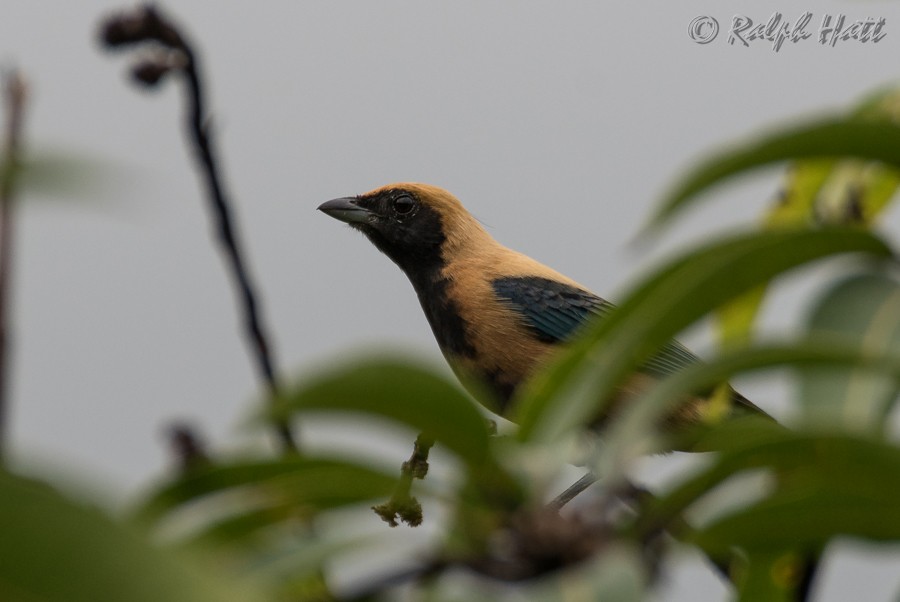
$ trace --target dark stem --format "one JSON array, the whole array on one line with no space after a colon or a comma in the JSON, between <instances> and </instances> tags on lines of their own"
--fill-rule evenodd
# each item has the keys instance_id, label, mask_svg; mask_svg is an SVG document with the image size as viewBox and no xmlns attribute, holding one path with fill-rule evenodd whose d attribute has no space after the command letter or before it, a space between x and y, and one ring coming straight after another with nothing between
<instances>
[{"instance_id":1,"label":"dark stem","mask_svg":"<svg viewBox=\"0 0 900 602\"><path fill-rule=\"evenodd\" d=\"M798 583L796 593L796 599L800 602L805 602L811 598L814 588L815 580L818 570L821 557L821 551L809 553L803 556L800 561Z\"/></svg>"},{"instance_id":2,"label":"dark stem","mask_svg":"<svg viewBox=\"0 0 900 602\"><path fill-rule=\"evenodd\" d=\"M0 177L0 461L2 461L7 423L9 384L9 337L10 279L11 275L14 226L14 209L15 179L20 168L21 134L26 93L26 86L20 74L16 71L10 71L3 75L3 88L6 104L6 135L4 155Z\"/></svg>"},{"instance_id":3,"label":"dark stem","mask_svg":"<svg viewBox=\"0 0 900 602\"><path fill-rule=\"evenodd\" d=\"M210 138L208 120L205 115L203 91L195 57L191 49L185 44L183 51L187 60L183 71L187 81L188 126L201 168L201 172L207 188L211 211L215 220L217 239L230 269L243 312L245 333L250 346L257 371L267 388L271 400L278 400L279 388L275 373L273 355L266 329L263 324L255 290L243 259L242 248L233 222L232 213L221 183L218 166ZM288 425L283 422L278 425L279 436L285 448L295 452L297 447Z\"/></svg>"},{"instance_id":4,"label":"dark stem","mask_svg":"<svg viewBox=\"0 0 900 602\"><path fill-rule=\"evenodd\" d=\"M167 428L165 434L168 440L173 458L181 475L188 475L198 469L211 466L211 460L206 450L206 445L199 433L189 424L180 421L170 424Z\"/></svg>"},{"instance_id":5,"label":"dark stem","mask_svg":"<svg viewBox=\"0 0 900 602\"><path fill-rule=\"evenodd\" d=\"M588 472L548 504L548 508L554 510L559 511L573 499L593 484L598 480L592 473Z\"/></svg>"},{"instance_id":6,"label":"dark stem","mask_svg":"<svg viewBox=\"0 0 900 602\"><path fill-rule=\"evenodd\" d=\"M104 22L101 31L101 38L108 48L127 47L138 44L150 44L155 51L145 61L138 64L133 73L136 80L147 86L156 86L170 71L184 75L186 87L186 125L205 187L219 248L223 255L236 290L243 320L243 327L255 368L272 402L277 401L280 392L270 340L262 320L260 305L246 264L234 221L230 204L224 190L209 125L204 91L196 54L181 32L151 4L134 11L115 16ZM286 421L277 423L278 434L284 448L289 451L297 451L297 445Z\"/></svg>"}]
</instances>

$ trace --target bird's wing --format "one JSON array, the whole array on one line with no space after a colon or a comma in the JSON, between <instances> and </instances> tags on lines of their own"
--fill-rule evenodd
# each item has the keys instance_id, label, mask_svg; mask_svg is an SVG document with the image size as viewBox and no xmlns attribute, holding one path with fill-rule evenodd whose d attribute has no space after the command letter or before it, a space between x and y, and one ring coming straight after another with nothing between
<instances>
[{"instance_id":1,"label":"bird's wing","mask_svg":"<svg viewBox=\"0 0 900 602\"><path fill-rule=\"evenodd\" d=\"M500 277L492 282L493 290L498 297L521 316L537 338L544 342L553 344L568 341L586 321L598 315L606 315L614 308L612 304L585 290L560 282L540 277ZM642 370L652 376L666 377L696 362L700 359L679 343L673 341L664 346L660 352L643 364Z\"/></svg>"}]
</instances>

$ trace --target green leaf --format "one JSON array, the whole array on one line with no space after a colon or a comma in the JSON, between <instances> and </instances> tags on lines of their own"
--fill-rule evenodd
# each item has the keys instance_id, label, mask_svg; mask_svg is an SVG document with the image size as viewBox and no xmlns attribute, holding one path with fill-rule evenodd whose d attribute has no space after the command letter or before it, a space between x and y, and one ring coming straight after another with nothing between
<instances>
[{"instance_id":1,"label":"green leaf","mask_svg":"<svg viewBox=\"0 0 900 602\"><path fill-rule=\"evenodd\" d=\"M763 220L764 228L793 227L813 223L817 196L837 163L835 159L809 159L793 163L788 167L776 201L770 207Z\"/></svg>"},{"instance_id":2,"label":"green leaf","mask_svg":"<svg viewBox=\"0 0 900 602\"><path fill-rule=\"evenodd\" d=\"M800 558L793 553L785 551L781 553L769 554L753 554L737 576L737 580L739 587L739 602L755 602L764 600L768 602L792 602L798 599L796 595L796 590L798 579L797 569Z\"/></svg>"},{"instance_id":3,"label":"green leaf","mask_svg":"<svg viewBox=\"0 0 900 602\"><path fill-rule=\"evenodd\" d=\"M648 579L644 561L638 549L623 543L614 543L590 560L569 570L555 574L536 583L529 593L528 599L547 602L585 600L613 600L619 602L639 602L646 599Z\"/></svg>"},{"instance_id":4,"label":"green leaf","mask_svg":"<svg viewBox=\"0 0 900 602\"><path fill-rule=\"evenodd\" d=\"M900 181L897 169L875 162L869 162L850 159L838 162L831 171L814 201L814 212L809 216L819 223L871 225L892 198Z\"/></svg>"},{"instance_id":5,"label":"green leaf","mask_svg":"<svg viewBox=\"0 0 900 602\"><path fill-rule=\"evenodd\" d=\"M651 451L664 451L668 446L654 450L653 445L663 443L655 435L656 425L660 424L661 418L686 396L707 391L738 374L761 370L784 367L807 369L817 367L824 371L833 371L845 368L864 367L872 374L892 375L900 379L900 350L890 355L864 352L857 346L828 339L810 339L785 345L766 345L729 352L685 369L662 382L624 410L621 418L613 423L606 434L601 456L604 465L596 470L605 475L624 470L633 458ZM706 438L704 445L709 445L713 440Z\"/></svg>"},{"instance_id":6,"label":"green leaf","mask_svg":"<svg viewBox=\"0 0 900 602\"><path fill-rule=\"evenodd\" d=\"M788 168L778 196L763 218L763 228L797 227L803 225L854 223L873 224L894 196L900 182L900 171L882 164L851 159L807 159L794 162ZM749 340L754 321L765 296L765 287L734 300L717 315L717 325L722 345L726 347L736 342ZM872 119L892 119L896 122L900 116L900 90L892 88L867 97L855 110L854 117Z\"/></svg>"},{"instance_id":7,"label":"green leaf","mask_svg":"<svg viewBox=\"0 0 900 602\"><path fill-rule=\"evenodd\" d=\"M0 522L3 526L0 542L0 600L39 600L43 602L94 602L101 600L212 602L263 600L262 596L226 574L211 572L193 557L174 551L157 549L133 532L113 522L97 510L68 500L45 485L0 472Z\"/></svg>"},{"instance_id":8,"label":"green leaf","mask_svg":"<svg viewBox=\"0 0 900 602\"><path fill-rule=\"evenodd\" d=\"M798 161L790 166L778 200L766 215L764 222L767 227L795 226L800 224L857 222L871 225L894 195L900 180L897 170L881 163L854 159L833 160L825 159L807 159ZM851 119L897 121L900 116L900 89L891 88L878 92L863 100L852 113Z\"/></svg>"},{"instance_id":9,"label":"green leaf","mask_svg":"<svg viewBox=\"0 0 900 602\"><path fill-rule=\"evenodd\" d=\"M855 109L854 114L859 117L882 118L900 118L900 90L894 85L888 85L868 94L861 100Z\"/></svg>"},{"instance_id":10,"label":"green leaf","mask_svg":"<svg viewBox=\"0 0 900 602\"><path fill-rule=\"evenodd\" d=\"M92 158L72 152L49 151L29 154L13 173L17 195L24 197L35 194L69 200L74 199L93 202L110 196L114 190L124 189L131 184L127 182L129 168L109 161Z\"/></svg>"},{"instance_id":11,"label":"green leaf","mask_svg":"<svg viewBox=\"0 0 900 602\"><path fill-rule=\"evenodd\" d=\"M887 119L877 119L833 117L816 121L799 127L785 128L727 150L720 151L690 171L664 198L659 209L651 219L646 230L652 230L671 220L673 216L698 201L701 193L730 177L757 168L792 159L853 157L871 161L877 161L900 169L900 126Z\"/></svg>"},{"instance_id":12,"label":"green leaf","mask_svg":"<svg viewBox=\"0 0 900 602\"><path fill-rule=\"evenodd\" d=\"M854 252L883 257L891 256L891 250L875 236L858 230L827 229L818 231L786 230L739 235L701 247L664 266L633 289L619 308L606 317L586 327L583 337L572 345L546 370L532 380L517 409L520 439L552 441L576 425L593 419L628 375L679 332L722 304L786 271L812 261L837 254Z\"/></svg>"},{"instance_id":13,"label":"green leaf","mask_svg":"<svg viewBox=\"0 0 900 602\"><path fill-rule=\"evenodd\" d=\"M645 506L644 510L637 518L633 528L638 538L643 538L669 528L689 507L730 477L742 471L769 466L768 462L773 454L784 453L792 444L792 434L776 423L759 418L752 417L722 423L709 428L703 439L698 442L698 447L705 449L728 450L727 454L723 453L713 464L682 482L664 495L658 496ZM754 456L755 450L774 452Z\"/></svg>"},{"instance_id":14,"label":"green leaf","mask_svg":"<svg viewBox=\"0 0 900 602\"><path fill-rule=\"evenodd\" d=\"M651 533L668 525L698 500L718 486L727 487L729 478L746 470L769 468L779 476L774 494L698 529L691 539L713 556L723 554L736 545L752 552L774 553L788 549L818 549L833 537L847 535L879 540L900 539L900 485L888 476L900 471L900 450L886 442L850 435L792 432L772 424L736 422L713 427L704 446L723 450L715 463L649 504L634 525L638 534Z\"/></svg>"},{"instance_id":15,"label":"green leaf","mask_svg":"<svg viewBox=\"0 0 900 602\"><path fill-rule=\"evenodd\" d=\"M731 349L745 346L752 340L753 323L764 300L767 289L765 285L756 287L726 303L716 313L716 324L721 349Z\"/></svg>"},{"instance_id":16,"label":"green leaf","mask_svg":"<svg viewBox=\"0 0 900 602\"><path fill-rule=\"evenodd\" d=\"M308 520L308 509L298 507L297 503L292 502L271 502L261 507L239 511L220 520L213 520L201 527L197 533L192 533L188 541L192 544L207 544L213 546L239 545L247 542L248 539L271 527L278 525L287 526L295 531L299 521Z\"/></svg>"},{"instance_id":17,"label":"green leaf","mask_svg":"<svg viewBox=\"0 0 900 602\"><path fill-rule=\"evenodd\" d=\"M811 332L858 348L860 353L871 356L900 353L900 284L885 276L873 273L853 276L835 285L818 301L809 318L808 328ZM883 431L888 411L896 400L900 384L900 375L880 373L860 366L840 368L811 368L800 373L800 399L806 422L810 424L848 429Z\"/></svg>"},{"instance_id":18,"label":"green leaf","mask_svg":"<svg viewBox=\"0 0 900 602\"><path fill-rule=\"evenodd\" d=\"M300 517L311 510L327 509L388 496L396 484L396 478L368 467L342 460L300 457L277 460L245 462L199 469L163 487L148 497L135 515L140 522L155 521L182 505L207 499L214 508L220 500L215 494L230 493L245 493L252 502L249 507L238 505L221 526L224 534L243 536L255 529L265 527L283 517ZM205 519L220 520L210 507L204 514ZM232 498L226 508L235 507Z\"/></svg>"},{"instance_id":19,"label":"green leaf","mask_svg":"<svg viewBox=\"0 0 900 602\"><path fill-rule=\"evenodd\" d=\"M310 379L286 393L273 407L271 416L276 419L288 419L295 413L312 410L347 411L366 413L390 419L408 426L418 432L425 432L457 454L470 465L478 465L484 461L488 452L488 423L470 398L445 378L430 370L406 361L373 357L364 359Z\"/></svg>"},{"instance_id":20,"label":"green leaf","mask_svg":"<svg viewBox=\"0 0 900 602\"><path fill-rule=\"evenodd\" d=\"M831 491L826 485L802 491L793 491L778 494L736 514L725 518L703 530L692 538L695 543L711 553L722 553L735 545L754 550L773 551L821 545L838 536L852 536L877 541L900 541L900 495L896 495L887 503L857 494ZM885 475L881 474L878 479L884 481Z\"/></svg>"},{"instance_id":21,"label":"green leaf","mask_svg":"<svg viewBox=\"0 0 900 602\"><path fill-rule=\"evenodd\" d=\"M302 531L294 530L267 541L267 546L251 545L226 551L230 554L241 555L240 567L243 573L255 581L269 585L283 594L275 600L321 601L334 600L333 596L325 596L327 589L324 579L324 567L346 554L355 555L365 551L375 556L386 543L382 534L339 533L332 528Z\"/></svg>"}]
</instances>

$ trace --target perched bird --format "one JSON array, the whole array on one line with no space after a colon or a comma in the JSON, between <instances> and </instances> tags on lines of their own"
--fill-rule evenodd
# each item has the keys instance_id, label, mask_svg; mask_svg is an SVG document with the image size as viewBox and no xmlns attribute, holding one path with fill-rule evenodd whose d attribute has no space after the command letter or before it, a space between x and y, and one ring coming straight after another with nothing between
<instances>
[{"instance_id":1,"label":"perched bird","mask_svg":"<svg viewBox=\"0 0 900 602\"><path fill-rule=\"evenodd\" d=\"M485 389L491 393L502 415L520 386L591 317L608 313L614 306L571 279L538 262L497 242L450 192L434 186L417 183L394 183L354 197L338 198L324 203L317 209L357 229L401 268L413 285L438 344L457 377L476 395ZM699 360L678 342L671 342L634 374L612 403L613 407L646 389L654 381ZM669 419L673 423L689 425L699 420L706 400L698 397L685 401ZM732 407L761 414L765 413L741 395L732 391Z\"/></svg>"}]
</instances>

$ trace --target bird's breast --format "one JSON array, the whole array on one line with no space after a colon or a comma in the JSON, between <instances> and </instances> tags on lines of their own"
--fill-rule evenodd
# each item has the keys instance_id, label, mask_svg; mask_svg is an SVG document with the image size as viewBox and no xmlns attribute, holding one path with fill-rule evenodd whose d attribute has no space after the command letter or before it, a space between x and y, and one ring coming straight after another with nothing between
<instances>
[{"instance_id":1,"label":"bird's breast","mask_svg":"<svg viewBox=\"0 0 900 602\"><path fill-rule=\"evenodd\" d=\"M413 282L428 322L443 353L456 374L474 396L489 406L499 406L502 412L519 387L546 358L552 347L535 339L519 316L497 298L489 281L468 273L465 269L445 270L431 274L430 278ZM485 391L492 400L485 400Z\"/></svg>"}]
</instances>

